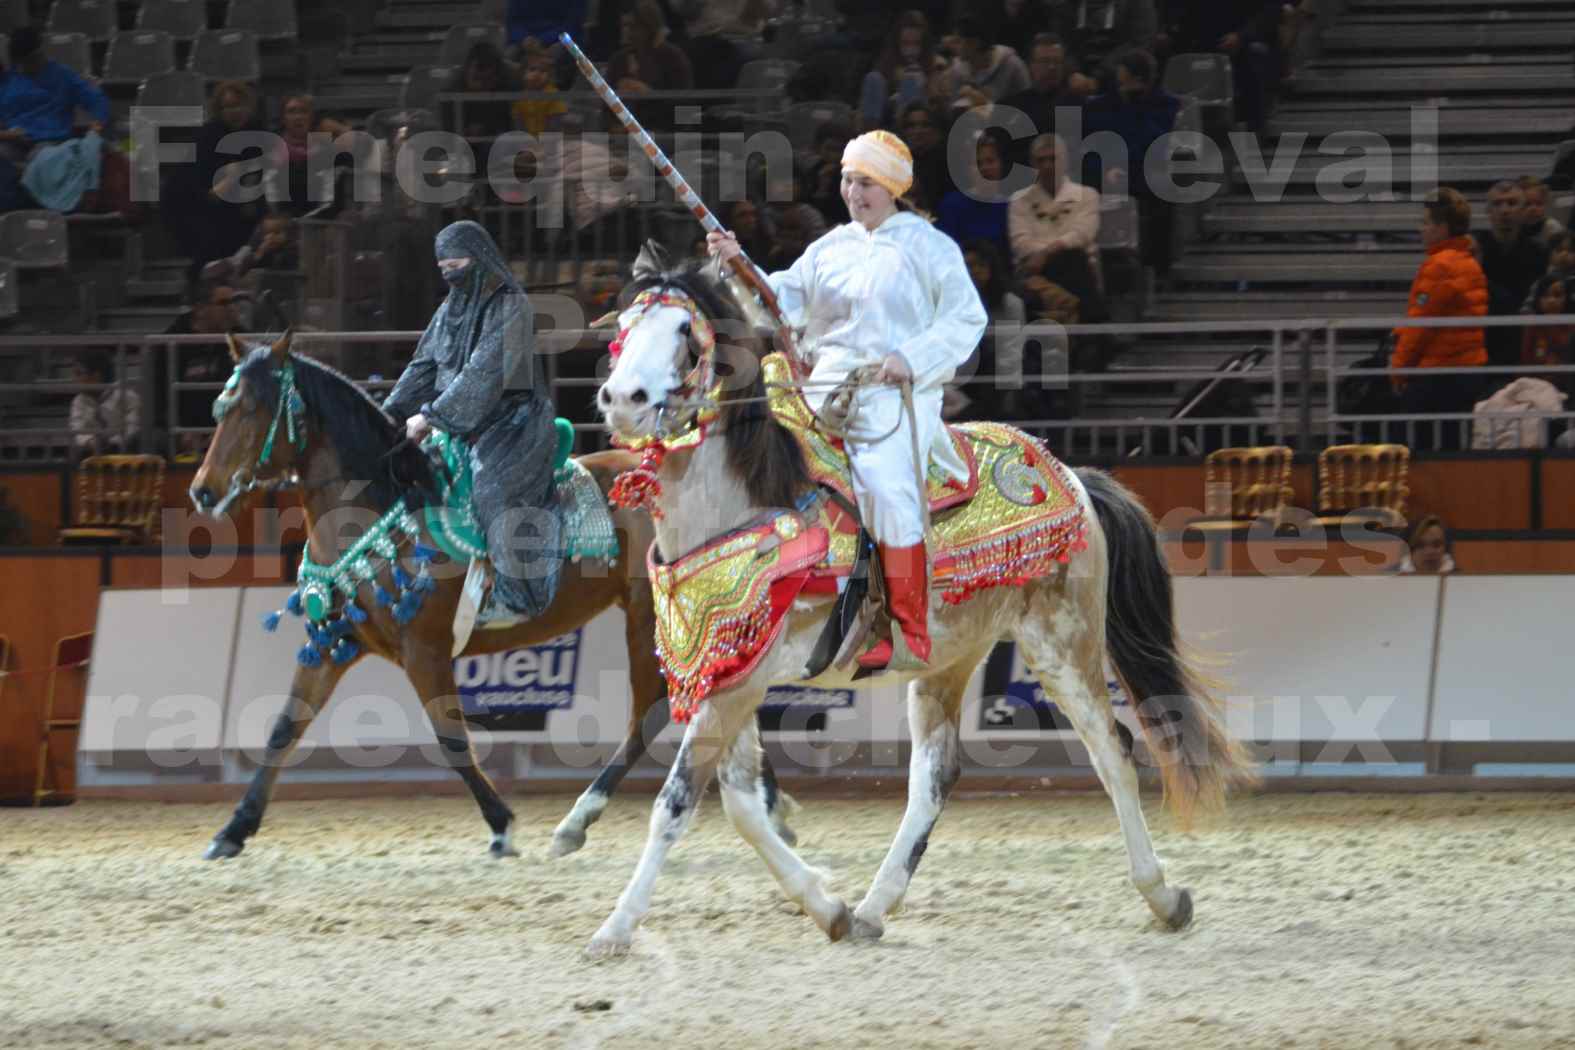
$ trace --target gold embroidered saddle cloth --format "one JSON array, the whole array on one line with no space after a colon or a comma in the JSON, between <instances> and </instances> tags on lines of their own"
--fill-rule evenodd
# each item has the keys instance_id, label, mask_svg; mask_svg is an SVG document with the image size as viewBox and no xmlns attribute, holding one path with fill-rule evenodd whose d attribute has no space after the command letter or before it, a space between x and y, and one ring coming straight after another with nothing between
<instances>
[{"instance_id":1,"label":"gold embroidered saddle cloth","mask_svg":"<svg viewBox=\"0 0 1575 1050\"><path fill-rule=\"evenodd\" d=\"M800 510L779 512L728 533L666 565L658 562L654 543L647 560L656 612L656 649L666 678L673 720L687 723L705 697L749 675L780 631L794 600L803 595L836 595L839 579L852 571L857 551L857 524L833 501L818 498ZM931 580L945 602L959 605L981 590L1002 585L1019 586L1044 575L1085 547L1086 523L1068 470L1028 434L1000 423L978 422L950 429L972 467L969 485L953 486L932 474ZM850 496L846 457L838 442L814 430L809 409L796 390L773 394L773 412L800 440L817 483ZM766 358L767 382L787 381L787 364L775 355Z\"/></svg>"}]
</instances>

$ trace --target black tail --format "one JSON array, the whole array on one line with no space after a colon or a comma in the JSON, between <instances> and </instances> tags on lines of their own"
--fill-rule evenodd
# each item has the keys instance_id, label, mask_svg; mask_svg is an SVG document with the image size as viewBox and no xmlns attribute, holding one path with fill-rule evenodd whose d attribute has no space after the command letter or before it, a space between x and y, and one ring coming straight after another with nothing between
<instances>
[{"instance_id":1,"label":"black tail","mask_svg":"<svg viewBox=\"0 0 1575 1050\"><path fill-rule=\"evenodd\" d=\"M1223 719L1223 705L1180 651L1175 628L1172 584L1151 515L1131 491L1102 470L1080 469L1075 472L1089 494L1107 544L1106 645L1114 667L1136 711L1149 749L1159 763L1167 802L1184 821L1197 809L1219 808L1229 785L1255 780L1251 758L1229 734Z\"/></svg>"}]
</instances>

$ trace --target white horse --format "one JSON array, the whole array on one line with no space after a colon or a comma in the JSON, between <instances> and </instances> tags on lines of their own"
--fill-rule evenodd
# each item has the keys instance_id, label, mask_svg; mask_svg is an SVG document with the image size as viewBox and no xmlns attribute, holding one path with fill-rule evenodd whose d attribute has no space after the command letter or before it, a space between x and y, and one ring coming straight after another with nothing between
<instances>
[{"instance_id":1,"label":"white horse","mask_svg":"<svg viewBox=\"0 0 1575 1050\"><path fill-rule=\"evenodd\" d=\"M931 601L931 666L908 678L908 715L912 741L908 804L896 836L867 894L852 911L775 830L757 789L762 759L754 714L771 685L800 681L832 603L826 599L796 601L780 634L747 679L710 695L694 715L653 810L647 842L634 875L588 948L593 956L627 952L667 855L685 831L712 776L719 775L723 806L738 832L756 849L788 898L803 908L830 938L877 938L902 900L959 770L958 734L961 700L971 673L1001 639L1012 638L1086 746L1100 780L1113 800L1128 851L1130 879L1156 917L1174 930L1190 923L1193 905L1188 890L1168 884L1142 814L1131 736L1114 720L1102 669L1107 652L1134 705L1147 743L1160 765L1168 803L1184 818L1196 807L1218 806L1230 783L1250 779L1250 762L1224 728L1219 702L1203 688L1176 648L1170 581L1150 516L1130 492L1102 472L1081 471L1074 487L1086 521L1087 548L1050 573L1020 586L996 586L957 606ZM757 367L751 381L721 395L720 414L698 446L666 455L657 472L656 555L665 563L791 500L808 482L797 440L759 404L763 388ZM760 347L749 335L746 311L712 266L667 272L645 251L625 296L656 289L673 305L644 304L638 324L625 328L614 367L597 398L612 432L625 441L671 434L692 401L688 370L697 315L741 336L715 352L733 356L734 374L747 379ZM812 679L815 687L846 688L856 667Z\"/></svg>"}]
</instances>

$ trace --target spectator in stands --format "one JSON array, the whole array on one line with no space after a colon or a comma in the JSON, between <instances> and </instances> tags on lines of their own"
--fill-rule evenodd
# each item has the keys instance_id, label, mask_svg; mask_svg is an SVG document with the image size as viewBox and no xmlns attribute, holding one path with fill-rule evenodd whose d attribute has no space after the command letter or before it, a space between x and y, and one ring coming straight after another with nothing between
<instances>
[{"instance_id":1,"label":"spectator in stands","mask_svg":"<svg viewBox=\"0 0 1575 1050\"><path fill-rule=\"evenodd\" d=\"M1512 180L1503 180L1493 185L1488 194L1489 228L1473 234L1479 260L1488 284L1490 316L1515 315L1534 284L1547 269L1549 253L1524 227L1525 196L1519 185ZM1516 329L1499 327L1488 330L1486 342L1489 359L1494 365L1513 365L1519 361L1521 339Z\"/></svg>"},{"instance_id":2,"label":"spectator in stands","mask_svg":"<svg viewBox=\"0 0 1575 1050\"><path fill-rule=\"evenodd\" d=\"M1011 272L999 243L991 239L974 239L963 244L964 262L987 313L989 326L968 362L958 368L956 380L949 388L950 419L1025 419L1023 341L1021 332L1028 319L1024 301L1010 290Z\"/></svg>"},{"instance_id":3,"label":"spectator in stands","mask_svg":"<svg viewBox=\"0 0 1575 1050\"><path fill-rule=\"evenodd\" d=\"M532 135L540 136L551 130L556 130L562 117L567 111L567 105L557 98L534 98L521 100L513 104L514 126ZM552 79L553 57L547 50L531 39L522 47L522 57L525 71L523 87L526 93L556 95L559 89Z\"/></svg>"},{"instance_id":4,"label":"spectator in stands","mask_svg":"<svg viewBox=\"0 0 1575 1050\"><path fill-rule=\"evenodd\" d=\"M956 188L949 167L946 144L949 128L947 111L924 102L913 102L902 111L899 134L911 153L913 161L914 183L908 196L915 206L927 212L933 212L945 195Z\"/></svg>"},{"instance_id":5,"label":"spectator in stands","mask_svg":"<svg viewBox=\"0 0 1575 1050\"><path fill-rule=\"evenodd\" d=\"M222 81L214 89L210 102L211 118L196 132L195 163L176 166L167 184L163 204L165 220L173 237L193 262L191 273L197 274L208 261L232 255L250 239L265 209L262 199L251 200L254 176L242 174L243 165L255 161L258 154L251 149L238 157L232 150L219 151L220 143L233 132L264 130L257 117L257 96L251 85L241 81Z\"/></svg>"},{"instance_id":6,"label":"spectator in stands","mask_svg":"<svg viewBox=\"0 0 1575 1050\"><path fill-rule=\"evenodd\" d=\"M761 38L768 12L767 0L680 0L676 8L687 24L686 52L695 71L695 86L704 89L727 89L736 86L743 64L762 55Z\"/></svg>"},{"instance_id":7,"label":"spectator in stands","mask_svg":"<svg viewBox=\"0 0 1575 1050\"><path fill-rule=\"evenodd\" d=\"M1570 288L1575 289L1575 233L1565 231L1552 238L1549 243L1549 263L1543 277L1563 277ZM1538 286L1534 285L1523 301L1519 311L1522 315L1539 313L1539 303Z\"/></svg>"},{"instance_id":8,"label":"spectator in stands","mask_svg":"<svg viewBox=\"0 0 1575 1050\"><path fill-rule=\"evenodd\" d=\"M1133 47L1152 49L1157 41L1160 24L1154 0L1091 0L1078 5L1076 27L1071 36L1075 59L1090 80L1089 93L1116 91L1114 58Z\"/></svg>"},{"instance_id":9,"label":"spectator in stands","mask_svg":"<svg viewBox=\"0 0 1575 1050\"><path fill-rule=\"evenodd\" d=\"M996 0L984 7L986 19L993 25L995 39L1011 44L1021 50L1024 42L1034 41L1040 34L1053 33L1063 36L1075 27L1076 5L1054 0Z\"/></svg>"},{"instance_id":10,"label":"spectator in stands","mask_svg":"<svg viewBox=\"0 0 1575 1050\"><path fill-rule=\"evenodd\" d=\"M765 270L774 271L789 268L814 241L827 232L828 228L824 217L814 206L803 201L800 193L794 193L793 199L772 205L771 214L776 234L772 249L766 260Z\"/></svg>"},{"instance_id":11,"label":"spectator in stands","mask_svg":"<svg viewBox=\"0 0 1575 1050\"><path fill-rule=\"evenodd\" d=\"M80 392L72 400L69 411L69 423L75 449L82 455L133 451L137 448L141 418L141 399L129 383L119 383L97 393ZM111 384L115 382L113 361L106 353L83 353L73 363L73 382L84 384Z\"/></svg>"},{"instance_id":12,"label":"spectator in stands","mask_svg":"<svg viewBox=\"0 0 1575 1050\"><path fill-rule=\"evenodd\" d=\"M930 22L921 11L909 10L899 15L884 43L872 69L864 78L860 92L859 115L861 130L867 131L886 126L913 103L952 98L960 84L960 71L954 62L940 55L930 32Z\"/></svg>"},{"instance_id":13,"label":"spectator in stands","mask_svg":"<svg viewBox=\"0 0 1575 1050\"><path fill-rule=\"evenodd\" d=\"M1530 367L1572 364L1572 337L1575 333L1575 327L1563 323L1528 327L1522 330L1522 339L1520 363ZM1531 295L1536 301L1535 313L1541 315L1563 315L1571 312L1570 288L1575 282L1561 274L1550 272L1538 281ZM1570 375L1551 374L1543 377L1562 389L1569 390L1572 385Z\"/></svg>"},{"instance_id":14,"label":"spectator in stands","mask_svg":"<svg viewBox=\"0 0 1575 1050\"><path fill-rule=\"evenodd\" d=\"M1253 133L1262 133L1283 69L1279 29L1285 5L1279 0L1211 0L1208 3L1183 4L1175 35L1180 51L1223 53L1231 58L1237 116Z\"/></svg>"},{"instance_id":15,"label":"spectator in stands","mask_svg":"<svg viewBox=\"0 0 1575 1050\"><path fill-rule=\"evenodd\" d=\"M239 310L244 297L231 285L216 280L197 284L190 309L169 326L166 333L181 335L198 334L221 335L241 330L244 322ZM179 392L174 419L164 416L167 381L165 377L165 354L156 354L155 358L155 417L162 424L188 429L211 425L211 406L216 390L184 390ZM233 368L224 344L216 342L211 345L178 347L177 358L180 377L183 383L222 383ZM199 434L181 434L177 459L181 461L200 456L203 446Z\"/></svg>"},{"instance_id":16,"label":"spectator in stands","mask_svg":"<svg viewBox=\"0 0 1575 1050\"><path fill-rule=\"evenodd\" d=\"M842 177L841 162L843 151L853 136L851 128L839 121L830 121L816 129L814 139L815 150L811 164L809 183L812 188L808 200L830 224L835 225L849 221L849 213L840 191Z\"/></svg>"},{"instance_id":17,"label":"spectator in stands","mask_svg":"<svg viewBox=\"0 0 1575 1050\"><path fill-rule=\"evenodd\" d=\"M47 58L40 33L32 27L19 28L9 39L9 68L0 67L0 210L10 210L30 204L18 185L23 170L41 147L61 143L73 137L75 110L79 107L91 115L92 129L99 132L110 118L110 106L104 94L69 68Z\"/></svg>"},{"instance_id":18,"label":"spectator in stands","mask_svg":"<svg viewBox=\"0 0 1575 1050\"><path fill-rule=\"evenodd\" d=\"M1408 550L1398 569L1399 574L1434 574L1441 575L1453 573L1456 567L1452 554L1452 540L1446 527L1438 515L1427 515L1414 524L1407 538Z\"/></svg>"},{"instance_id":19,"label":"spectator in stands","mask_svg":"<svg viewBox=\"0 0 1575 1050\"><path fill-rule=\"evenodd\" d=\"M296 225L288 215L275 213L266 216L260 221L252 239L232 256L213 261L203 268L202 279L211 282L240 280L252 269L295 271L300 270L300 265Z\"/></svg>"},{"instance_id":20,"label":"spectator in stands","mask_svg":"<svg viewBox=\"0 0 1575 1050\"><path fill-rule=\"evenodd\" d=\"M638 0L632 12L623 15L621 23L621 47L611 60L608 79L626 102L653 91L682 91L694 88L693 68L687 55L670 41L667 21L655 0ZM631 102L631 108L648 129L671 130L674 125L672 104L656 105Z\"/></svg>"},{"instance_id":21,"label":"spectator in stands","mask_svg":"<svg viewBox=\"0 0 1575 1050\"><path fill-rule=\"evenodd\" d=\"M311 135L318 132L336 137L350 130L348 125L336 119L318 117L313 97L307 93L286 96L283 107L280 134L283 143L278 162L283 171L282 180L287 189L288 200L274 202L274 208L293 216L304 215L332 199L332 193L310 184L314 158L325 148L326 144L313 144ZM349 158L335 158L336 166L342 163L348 170Z\"/></svg>"},{"instance_id":22,"label":"spectator in stands","mask_svg":"<svg viewBox=\"0 0 1575 1050\"><path fill-rule=\"evenodd\" d=\"M494 43L482 40L472 46L463 64L455 73L447 87L449 92L483 94L518 93L522 88L522 83L517 73ZM466 138L479 139L499 136L514 128L513 103L508 100L466 100L459 107L459 129Z\"/></svg>"},{"instance_id":23,"label":"spectator in stands","mask_svg":"<svg viewBox=\"0 0 1575 1050\"><path fill-rule=\"evenodd\" d=\"M586 0L508 0L506 24L508 43L512 46L523 46L529 41L533 41L545 48L557 44L560 35L566 32L578 39L582 36L586 23Z\"/></svg>"},{"instance_id":24,"label":"spectator in stands","mask_svg":"<svg viewBox=\"0 0 1575 1050\"><path fill-rule=\"evenodd\" d=\"M1009 46L997 43L993 31L981 17L969 15L959 19L954 30L960 49L960 57L968 69L953 106L964 109L985 106L1028 89L1031 83L1029 72L1021 57Z\"/></svg>"},{"instance_id":25,"label":"spectator in stands","mask_svg":"<svg viewBox=\"0 0 1575 1050\"><path fill-rule=\"evenodd\" d=\"M1085 151L1083 173L1085 185L1100 187L1104 194L1131 194L1139 207L1142 260L1163 277L1168 271L1171 257L1172 208L1151 189L1146 176L1148 155L1162 137L1172 131L1183 102L1158 85L1155 58L1145 50L1132 49L1123 54L1117 62L1118 91L1094 96L1084 108L1084 135L1091 136L1104 131L1118 135L1126 146L1127 164L1106 169L1099 151L1092 149Z\"/></svg>"},{"instance_id":26,"label":"spectator in stands","mask_svg":"<svg viewBox=\"0 0 1575 1050\"><path fill-rule=\"evenodd\" d=\"M1457 191L1446 187L1427 197L1420 234L1426 255L1411 288L1408 317L1485 316L1488 312L1488 282L1472 251L1470 203ZM1390 364L1392 368L1473 367L1487 363L1488 357L1481 328L1397 328ZM1469 413L1482 385L1475 376L1458 374L1426 378L1394 376L1391 381L1407 414ZM1457 444L1454 428L1446 428L1446 446Z\"/></svg>"},{"instance_id":27,"label":"spectator in stands","mask_svg":"<svg viewBox=\"0 0 1575 1050\"><path fill-rule=\"evenodd\" d=\"M1099 279L1096 240L1099 228L1099 193L1070 179L1066 143L1058 136L1046 134L1036 137L1030 154L1037 174L1036 183L1015 195L1009 206L1008 224L1013 258L1018 276L1026 280L1037 276L1053 283L1077 299L1079 320L1084 323L1099 323L1108 319Z\"/></svg>"},{"instance_id":28,"label":"spectator in stands","mask_svg":"<svg viewBox=\"0 0 1575 1050\"><path fill-rule=\"evenodd\" d=\"M752 260L760 262L771 258L775 249L774 225L767 211L747 197L730 204L724 211L723 225L735 234L742 249Z\"/></svg>"},{"instance_id":29,"label":"spectator in stands","mask_svg":"<svg viewBox=\"0 0 1575 1050\"><path fill-rule=\"evenodd\" d=\"M1523 223L1528 235L1546 247L1550 247L1552 239L1566 232L1563 223L1546 214L1550 196L1548 186L1540 179L1531 175L1524 175L1517 182L1522 190L1525 200Z\"/></svg>"},{"instance_id":30,"label":"spectator in stands","mask_svg":"<svg viewBox=\"0 0 1575 1050\"><path fill-rule=\"evenodd\" d=\"M961 245L980 240L991 242L1004 259L1009 251L1008 226L1009 199L998 185L1006 176L1007 139L999 128L990 128L979 138L975 147L975 161L968 186L948 193L940 202L937 226Z\"/></svg>"},{"instance_id":31,"label":"spectator in stands","mask_svg":"<svg viewBox=\"0 0 1575 1050\"><path fill-rule=\"evenodd\" d=\"M1051 33L1042 33L1032 39L1028 64L1031 80L1029 88L1001 100L1001 106L1020 110L1032 120L1036 134L1056 133L1058 129L1056 118L1058 109L1065 113L1083 104L1083 97L1071 84L1072 72L1062 38ZM1015 146L1009 155L1014 162L1029 164L1029 149L1033 138L1023 138L1021 148Z\"/></svg>"}]
</instances>

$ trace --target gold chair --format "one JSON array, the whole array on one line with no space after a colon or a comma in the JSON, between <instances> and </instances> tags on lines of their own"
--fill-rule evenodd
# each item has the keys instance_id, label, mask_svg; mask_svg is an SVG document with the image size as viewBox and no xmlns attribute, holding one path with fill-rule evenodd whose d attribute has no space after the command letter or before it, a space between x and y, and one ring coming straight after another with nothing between
<instances>
[{"instance_id":1,"label":"gold chair","mask_svg":"<svg viewBox=\"0 0 1575 1050\"><path fill-rule=\"evenodd\" d=\"M1267 516L1277 521L1293 499L1291 480L1293 451L1287 446L1265 446L1250 448L1227 448L1208 453L1204 463L1204 516L1212 522L1237 525Z\"/></svg>"},{"instance_id":2,"label":"gold chair","mask_svg":"<svg viewBox=\"0 0 1575 1050\"><path fill-rule=\"evenodd\" d=\"M77 501L72 526L60 530L60 543L155 543L160 537L160 516L165 469L163 457L151 455L105 455L86 458L77 467Z\"/></svg>"},{"instance_id":3,"label":"gold chair","mask_svg":"<svg viewBox=\"0 0 1575 1050\"><path fill-rule=\"evenodd\" d=\"M35 808L50 796L74 796L74 774L67 786L67 777L52 767L55 762L75 762L75 738L70 746L55 750L51 748L51 738L57 732L79 733L87 685L87 669L91 656L95 634L88 632L62 637L57 641L54 660L49 672L40 724L39 754L33 798ZM57 713L57 703L64 705L64 713ZM53 779L54 787L46 788L46 781Z\"/></svg>"},{"instance_id":4,"label":"gold chair","mask_svg":"<svg viewBox=\"0 0 1575 1050\"><path fill-rule=\"evenodd\" d=\"M1399 527L1404 524L1409 492L1408 478L1410 449L1401 444L1331 445L1320 453L1318 463L1319 489L1318 509L1321 522L1336 522L1352 518L1376 519L1386 527Z\"/></svg>"}]
</instances>

